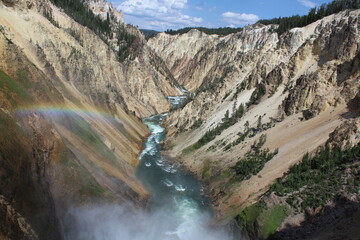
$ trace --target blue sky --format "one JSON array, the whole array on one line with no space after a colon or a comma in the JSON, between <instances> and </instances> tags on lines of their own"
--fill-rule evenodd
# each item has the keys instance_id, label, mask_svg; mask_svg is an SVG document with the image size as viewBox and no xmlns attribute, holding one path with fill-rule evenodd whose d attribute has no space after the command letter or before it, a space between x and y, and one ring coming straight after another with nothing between
<instances>
[{"instance_id":1,"label":"blue sky","mask_svg":"<svg viewBox=\"0 0 360 240\"><path fill-rule=\"evenodd\" d=\"M169 29L176 29L191 26L200 26L212 28L223 27L239 27L253 23L260 19L268 19L281 16L290 16L296 14L302 15L307 14L310 8L331 2L331 0L239 0L235 1L227 0L212 0L208 1L198 0L111 0L114 6L119 10L123 11L125 22L138 26L144 29L152 29L162 31Z\"/></svg>"}]
</instances>

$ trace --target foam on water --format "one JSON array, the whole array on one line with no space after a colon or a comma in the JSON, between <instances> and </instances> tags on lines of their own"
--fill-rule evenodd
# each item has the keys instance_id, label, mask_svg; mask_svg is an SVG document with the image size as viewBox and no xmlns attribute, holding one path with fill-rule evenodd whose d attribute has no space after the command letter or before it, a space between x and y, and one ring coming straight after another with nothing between
<instances>
[{"instance_id":1,"label":"foam on water","mask_svg":"<svg viewBox=\"0 0 360 240\"><path fill-rule=\"evenodd\" d=\"M167 97L167 98L173 106L172 109L177 109L184 106L186 103L188 96L186 95L181 95L179 96L171 96ZM185 94L187 94L186 92Z\"/></svg>"},{"instance_id":2,"label":"foam on water","mask_svg":"<svg viewBox=\"0 0 360 240\"><path fill-rule=\"evenodd\" d=\"M159 125L150 124L148 125L151 132L153 134L163 133L164 132L164 128Z\"/></svg>"},{"instance_id":3,"label":"foam on water","mask_svg":"<svg viewBox=\"0 0 360 240\"><path fill-rule=\"evenodd\" d=\"M172 187L174 185L170 180L166 179L162 182L168 187Z\"/></svg>"},{"instance_id":4,"label":"foam on water","mask_svg":"<svg viewBox=\"0 0 360 240\"><path fill-rule=\"evenodd\" d=\"M220 231L212 231L208 226L211 219L211 209L204 203L208 201L205 197L201 195L201 186L194 176L176 164L172 163L172 159L161 155L161 143L165 136L165 129L161 126L161 122L165 119L168 113L164 113L143 119L143 121L148 127L151 132L151 134L143 146L144 148L139 158L139 163L136 174L138 178L144 185L151 194L152 198L150 202L150 211L134 210L129 210L128 206L115 205L113 206L101 206L85 207L82 209L75 209L70 212L70 220L65 227L71 230L66 233L65 239L114 240L199 240L203 239L210 240L231 240L228 236ZM172 101L180 103L186 97L181 96L168 99Z\"/></svg>"},{"instance_id":5,"label":"foam on water","mask_svg":"<svg viewBox=\"0 0 360 240\"><path fill-rule=\"evenodd\" d=\"M149 127L151 134L145 143L143 154L141 154L140 163L137 173L137 175L151 193L153 200L153 211L166 211L166 227L162 223L156 228L163 233L154 238L147 234L145 239L158 240L196 240L205 238L208 240L222 239L229 240L226 234L211 233L207 226L211 218L211 210L204 203L208 201L202 194L202 188L198 181L189 173L185 170L172 163L170 158L161 155L161 143L166 135L165 130L161 125L167 114L161 114L144 119L144 123ZM180 103L188 96L168 97L168 99L175 105Z\"/></svg>"},{"instance_id":6,"label":"foam on water","mask_svg":"<svg viewBox=\"0 0 360 240\"><path fill-rule=\"evenodd\" d=\"M170 173L176 173L176 170L173 166L169 165L168 166L164 166L162 169L167 172Z\"/></svg>"},{"instance_id":7,"label":"foam on water","mask_svg":"<svg viewBox=\"0 0 360 240\"><path fill-rule=\"evenodd\" d=\"M161 160L157 160L156 162L155 160L156 165L162 167L160 166L164 166L164 164Z\"/></svg>"},{"instance_id":8,"label":"foam on water","mask_svg":"<svg viewBox=\"0 0 360 240\"><path fill-rule=\"evenodd\" d=\"M175 189L180 192L182 192L186 190L186 188L181 185L177 185L176 187L175 185Z\"/></svg>"},{"instance_id":9,"label":"foam on water","mask_svg":"<svg viewBox=\"0 0 360 240\"><path fill-rule=\"evenodd\" d=\"M180 88L183 93L187 95L188 93L189 95L189 91L187 90L182 86Z\"/></svg>"}]
</instances>

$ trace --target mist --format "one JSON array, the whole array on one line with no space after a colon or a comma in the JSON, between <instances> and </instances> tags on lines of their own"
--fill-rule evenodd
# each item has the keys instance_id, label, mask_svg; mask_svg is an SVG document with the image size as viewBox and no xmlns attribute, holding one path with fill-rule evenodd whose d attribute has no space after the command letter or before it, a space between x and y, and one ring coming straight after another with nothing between
<instances>
[{"instance_id":1,"label":"mist","mask_svg":"<svg viewBox=\"0 0 360 240\"><path fill-rule=\"evenodd\" d=\"M180 204L180 209L175 210L170 207L159 208L151 212L146 212L143 210L130 210L127 205L121 206L111 205L86 207L73 209L68 213L64 224L65 228L65 239L68 240L197 240L201 239L212 240L228 240L233 239L222 229L218 229L214 230L210 225L211 217L209 213L201 213L187 206L192 203L186 201Z\"/></svg>"},{"instance_id":2,"label":"mist","mask_svg":"<svg viewBox=\"0 0 360 240\"><path fill-rule=\"evenodd\" d=\"M160 125L167 114L159 114L142 120L149 128L151 134L144 144L144 149L140 156L136 174L138 178L145 186L151 195L150 207L148 211L134 208L129 202L122 205L90 206L79 208L74 208L69 211L64 221L65 235L65 240L199 240L203 239L210 240L228 240L233 239L222 229L217 229L210 225L212 219L210 201L203 193L202 187L198 180L187 170L177 165L175 161L161 154L161 143L165 137L165 129ZM173 101L178 100L173 96Z\"/></svg>"}]
</instances>

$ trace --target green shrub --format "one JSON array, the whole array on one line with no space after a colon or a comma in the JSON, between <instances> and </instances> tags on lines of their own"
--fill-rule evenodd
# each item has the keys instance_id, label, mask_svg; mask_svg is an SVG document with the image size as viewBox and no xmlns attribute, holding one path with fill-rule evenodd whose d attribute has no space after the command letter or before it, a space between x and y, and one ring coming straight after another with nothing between
<instances>
[{"instance_id":1,"label":"green shrub","mask_svg":"<svg viewBox=\"0 0 360 240\"><path fill-rule=\"evenodd\" d=\"M229 110L228 112L227 110L221 123L213 129L210 130L205 133L203 137L202 137L194 144L184 149L182 153L185 154L198 149L205 145L216 138L216 136L221 134L223 130L224 130L235 124L245 113L245 110L243 105L241 104L235 111L230 118L229 114Z\"/></svg>"},{"instance_id":2,"label":"green shrub","mask_svg":"<svg viewBox=\"0 0 360 240\"><path fill-rule=\"evenodd\" d=\"M261 239L266 239L269 235L273 234L276 230L281 224L289 213L289 209L284 206L280 205L275 206L271 208L267 208L263 201L261 201L243 209L235 219L239 222L242 227L242 229L246 229L247 232L256 239L260 238Z\"/></svg>"},{"instance_id":3,"label":"green shrub","mask_svg":"<svg viewBox=\"0 0 360 240\"><path fill-rule=\"evenodd\" d=\"M192 129L197 129L198 128L202 125L203 121L203 120L199 118L199 120L198 118L190 128L190 129L194 130Z\"/></svg>"},{"instance_id":4,"label":"green shrub","mask_svg":"<svg viewBox=\"0 0 360 240\"><path fill-rule=\"evenodd\" d=\"M266 88L264 84L263 83L259 83L256 88L252 94L248 103L247 102L247 107L252 106L250 105L258 104L260 100L266 93Z\"/></svg>"},{"instance_id":5,"label":"green shrub","mask_svg":"<svg viewBox=\"0 0 360 240\"><path fill-rule=\"evenodd\" d=\"M83 1L79 0L51 0L52 3L58 7L62 8L65 12L65 13L71 17L77 22L82 25L88 27L101 37L110 36L111 29L110 24L110 17L108 16L106 20L102 20L101 17L96 15L84 5Z\"/></svg>"},{"instance_id":6,"label":"green shrub","mask_svg":"<svg viewBox=\"0 0 360 240\"><path fill-rule=\"evenodd\" d=\"M278 152L277 148L274 152L270 152L269 149L261 149L264 144L265 144L266 140L266 135L264 134L259 137L259 142L255 141L250 150L246 153L244 157L240 158L240 159L232 168L236 173L236 177L238 181L242 181L248 179L253 175L255 175L261 171L265 164L267 162L273 158Z\"/></svg>"},{"instance_id":7,"label":"green shrub","mask_svg":"<svg viewBox=\"0 0 360 240\"><path fill-rule=\"evenodd\" d=\"M24 71L17 71L17 78L15 79L12 78L2 71L0 69L0 91L2 91L3 92L5 97L15 106L19 104L20 102L24 102L28 101L33 98L28 94L28 92L26 88L31 84L28 82L27 73Z\"/></svg>"},{"instance_id":8,"label":"green shrub","mask_svg":"<svg viewBox=\"0 0 360 240\"><path fill-rule=\"evenodd\" d=\"M60 28L60 26L58 22L54 20L52 13L52 11L50 10L45 10L43 14L55 27Z\"/></svg>"}]
</instances>

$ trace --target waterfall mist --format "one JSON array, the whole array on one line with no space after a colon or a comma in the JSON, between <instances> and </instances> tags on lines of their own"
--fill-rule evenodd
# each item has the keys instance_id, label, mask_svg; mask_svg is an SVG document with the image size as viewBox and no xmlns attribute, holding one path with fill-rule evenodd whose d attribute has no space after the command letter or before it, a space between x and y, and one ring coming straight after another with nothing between
<instances>
[{"instance_id":1,"label":"waterfall mist","mask_svg":"<svg viewBox=\"0 0 360 240\"><path fill-rule=\"evenodd\" d=\"M189 172L161 153L161 143L165 137L165 129L160 125L168 113L166 113L143 119L144 123L148 126L151 133L144 145L144 149L139 158L139 164L137 170L137 176L151 194L152 198L149 211L141 210L135 210L127 204L121 205L95 206L72 209L67 215L64 225L67 240L199 240L203 239L210 240L231 240L224 230L215 228L210 225L212 219L209 204L209 199L203 195L203 189L197 179ZM171 97L174 104L180 102L180 97Z\"/></svg>"},{"instance_id":2,"label":"waterfall mist","mask_svg":"<svg viewBox=\"0 0 360 240\"><path fill-rule=\"evenodd\" d=\"M214 230L209 224L211 217L205 213L200 213L193 210L188 210L186 204L192 204L185 201L183 204L183 211L175 215L172 208L159 208L151 212L146 212L142 210L129 210L129 207L112 205L106 206L96 206L73 209L67 216L65 224L66 234L65 239L68 240L197 240L201 239L212 240L231 240L229 236L224 230L218 229Z\"/></svg>"}]
</instances>

